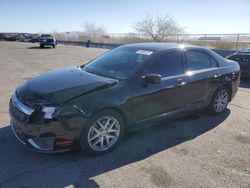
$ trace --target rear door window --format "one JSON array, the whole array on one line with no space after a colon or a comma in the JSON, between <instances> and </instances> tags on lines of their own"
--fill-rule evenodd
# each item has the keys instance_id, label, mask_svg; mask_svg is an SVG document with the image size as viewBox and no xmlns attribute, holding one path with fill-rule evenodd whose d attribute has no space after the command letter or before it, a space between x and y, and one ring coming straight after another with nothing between
<instances>
[{"instance_id":1,"label":"rear door window","mask_svg":"<svg viewBox=\"0 0 250 188\"><path fill-rule=\"evenodd\" d=\"M211 63L210 56L206 53L201 51L195 50L188 50L186 53L187 66L187 70L190 71L202 70L203 69L211 68Z\"/></svg>"}]
</instances>

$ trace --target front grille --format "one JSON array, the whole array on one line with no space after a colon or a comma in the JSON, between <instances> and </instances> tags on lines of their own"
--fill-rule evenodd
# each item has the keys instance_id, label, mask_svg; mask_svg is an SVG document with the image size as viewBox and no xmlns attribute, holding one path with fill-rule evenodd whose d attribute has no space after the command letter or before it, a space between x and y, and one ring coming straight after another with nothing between
<instances>
[{"instance_id":1,"label":"front grille","mask_svg":"<svg viewBox=\"0 0 250 188\"><path fill-rule=\"evenodd\" d=\"M19 93L17 89L15 93L17 99L22 103L28 106L25 102L25 99L22 98Z\"/></svg>"},{"instance_id":2,"label":"front grille","mask_svg":"<svg viewBox=\"0 0 250 188\"><path fill-rule=\"evenodd\" d=\"M21 112L27 115L31 115L34 111L34 110L19 100L15 92L12 96L11 100L13 105L16 108Z\"/></svg>"},{"instance_id":3,"label":"front grille","mask_svg":"<svg viewBox=\"0 0 250 188\"><path fill-rule=\"evenodd\" d=\"M29 121L30 115L35 111L29 107L21 102L17 97L14 93L10 101L9 110L11 114L17 121L26 123Z\"/></svg>"},{"instance_id":4,"label":"front grille","mask_svg":"<svg viewBox=\"0 0 250 188\"><path fill-rule=\"evenodd\" d=\"M28 116L22 112L14 105L13 104L12 100L10 103L10 109L9 109L11 114L19 121L23 121L26 122L28 120Z\"/></svg>"}]
</instances>

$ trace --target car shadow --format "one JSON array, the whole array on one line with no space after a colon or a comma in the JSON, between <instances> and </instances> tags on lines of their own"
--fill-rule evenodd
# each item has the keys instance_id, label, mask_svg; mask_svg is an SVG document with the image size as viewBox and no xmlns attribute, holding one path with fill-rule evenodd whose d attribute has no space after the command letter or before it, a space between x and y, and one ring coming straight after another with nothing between
<instances>
[{"instance_id":1,"label":"car shadow","mask_svg":"<svg viewBox=\"0 0 250 188\"><path fill-rule=\"evenodd\" d=\"M45 46L42 48L41 48L38 46L30 46L32 47L27 47L27 49L51 49L53 47Z\"/></svg>"},{"instance_id":2,"label":"car shadow","mask_svg":"<svg viewBox=\"0 0 250 188\"><path fill-rule=\"evenodd\" d=\"M100 187L92 178L97 176L135 162L143 160L153 155L165 150L170 150L174 147L180 144L193 139L213 129L222 123L230 115L230 110L228 109L219 116L211 116L201 112L194 115L190 115L181 119L164 122L156 126L139 131L127 134L125 138L117 148L108 154L101 156L87 156L79 150L77 150L61 154L42 154L30 151L18 144L12 133L10 126L5 127L0 129L0 187L31 187L35 187L39 184L39 187L64 187L68 186L79 187Z\"/></svg>"}]
</instances>

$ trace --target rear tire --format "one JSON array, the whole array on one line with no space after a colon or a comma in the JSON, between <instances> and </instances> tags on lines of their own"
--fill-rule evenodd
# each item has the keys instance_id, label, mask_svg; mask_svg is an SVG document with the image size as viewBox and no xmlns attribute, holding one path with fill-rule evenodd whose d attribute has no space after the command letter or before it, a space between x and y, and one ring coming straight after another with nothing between
<instances>
[{"instance_id":1,"label":"rear tire","mask_svg":"<svg viewBox=\"0 0 250 188\"><path fill-rule=\"evenodd\" d=\"M210 114L216 115L220 114L226 110L229 100L230 96L230 92L228 88L223 86L223 87L218 88L215 92L212 98L208 107L208 110Z\"/></svg>"},{"instance_id":2,"label":"rear tire","mask_svg":"<svg viewBox=\"0 0 250 188\"><path fill-rule=\"evenodd\" d=\"M118 144L121 140L124 134L124 121L121 115L115 111L111 110L105 110L97 113L91 117L91 118L84 129L81 135L80 142L80 146L83 151L87 154L96 155L101 155L109 152L113 150Z\"/></svg>"}]
</instances>

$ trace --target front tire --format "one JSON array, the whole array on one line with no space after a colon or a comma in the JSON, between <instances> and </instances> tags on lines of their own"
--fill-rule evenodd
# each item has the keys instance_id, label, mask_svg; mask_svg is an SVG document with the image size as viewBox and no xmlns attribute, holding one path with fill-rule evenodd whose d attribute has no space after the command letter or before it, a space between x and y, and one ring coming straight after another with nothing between
<instances>
[{"instance_id":1,"label":"front tire","mask_svg":"<svg viewBox=\"0 0 250 188\"><path fill-rule=\"evenodd\" d=\"M87 154L100 155L107 153L114 149L114 147L118 145L118 144L121 140L124 134L124 121L121 115L115 111L111 110L106 110L99 112L92 117L84 129L80 139L80 145L82 150Z\"/></svg>"},{"instance_id":2,"label":"front tire","mask_svg":"<svg viewBox=\"0 0 250 188\"><path fill-rule=\"evenodd\" d=\"M220 113L224 112L227 107L229 101L230 93L227 87L219 87L221 88L217 89L212 98L208 107L208 111L212 114L215 115L222 114Z\"/></svg>"}]
</instances>

